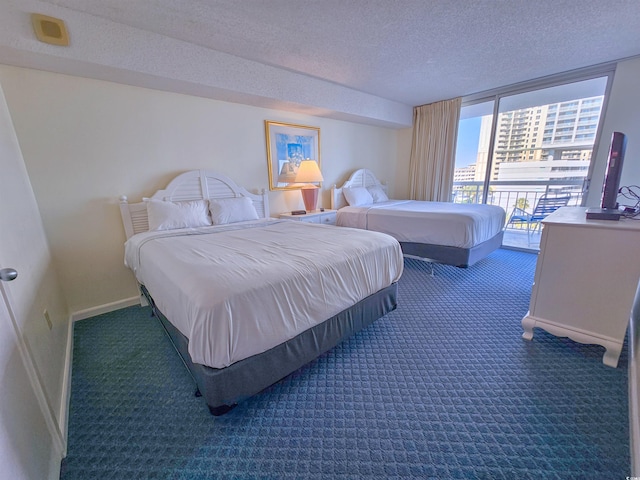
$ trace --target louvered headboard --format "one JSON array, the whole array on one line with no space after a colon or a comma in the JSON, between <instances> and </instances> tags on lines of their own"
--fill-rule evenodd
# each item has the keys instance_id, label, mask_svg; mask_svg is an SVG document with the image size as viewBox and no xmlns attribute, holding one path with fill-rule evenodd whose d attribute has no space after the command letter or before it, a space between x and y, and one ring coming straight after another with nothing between
<instances>
[{"instance_id":1,"label":"louvered headboard","mask_svg":"<svg viewBox=\"0 0 640 480\"><path fill-rule=\"evenodd\" d=\"M372 171L367 169L359 169L354 171L347 181L340 187L334 185L331 189L331 209L336 210L348 205L341 189L348 187L368 187L377 185L381 187L386 194L387 190L387 185L380 182Z\"/></svg>"},{"instance_id":2,"label":"louvered headboard","mask_svg":"<svg viewBox=\"0 0 640 480\"><path fill-rule=\"evenodd\" d=\"M261 194L254 194L236 184L233 180L223 175L207 170L192 170L179 175L172 180L164 190L159 190L150 198L167 201L184 201L204 199L216 199L238 197L249 197L252 201L260 218L265 218L269 217L268 195L264 189ZM135 234L148 231L148 222L146 202L129 203L126 196L121 196L120 201L120 209L127 239Z\"/></svg>"}]
</instances>

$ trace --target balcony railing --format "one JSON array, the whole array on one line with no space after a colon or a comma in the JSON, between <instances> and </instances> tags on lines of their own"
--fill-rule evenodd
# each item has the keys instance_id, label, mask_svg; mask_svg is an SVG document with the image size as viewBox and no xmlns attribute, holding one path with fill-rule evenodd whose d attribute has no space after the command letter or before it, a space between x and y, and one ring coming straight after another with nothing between
<instances>
[{"instance_id":1,"label":"balcony railing","mask_svg":"<svg viewBox=\"0 0 640 480\"><path fill-rule=\"evenodd\" d=\"M568 180L531 181L494 181L490 183L486 202L484 202L484 183L476 181L454 181L452 199L454 203L484 203L501 206L505 211L508 219L514 208L518 207L531 212L543 194L571 194L568 206L578 206L582 204L583 188L584 179ZM531 249L536 250L539 246L539 233L530 237L527 233L525 224L510 224L505 231L504 245Z\"/></svg>"}]
</instances>

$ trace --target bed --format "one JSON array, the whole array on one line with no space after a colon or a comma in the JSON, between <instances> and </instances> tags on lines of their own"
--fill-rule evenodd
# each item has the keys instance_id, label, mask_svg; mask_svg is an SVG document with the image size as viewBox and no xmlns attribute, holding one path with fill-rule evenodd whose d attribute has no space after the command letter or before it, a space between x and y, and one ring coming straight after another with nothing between
<instances>
[{"instance_id":1,"label":"bed","mask_svg":"<svg viewBox=\"0 0 640 480\"><path fill-rule=\"evenodd\" d=\"M133 271L141 291L141 303L149 302L196 382L198 394L204 397L212 414L220 415L301 367L397 307L397 282L403 270L402 252L396 239L384 234L269 218L267 193L252 194L229 178L203 169L179 174L165 189L138 203L129 203L126 197L120 197L120 207L126 235L125 264Z\"/></svg>"},{"instance_id":2,"label":"bed","mask_svg":"<svg viewBox=\"0 0 640 480\"><path fill-rule=\"evenodd\" d=\"M455 204L451 202L435 202L408 200L392 200L386 196L386 187L378 180L373 172L367 169L359 169L339 188L334 185L331 191L331 208L337 210L336 225L382 232L392 236L400 242L402 250L406 256L464 268L468 267L482 259L501 246L506 215L504 209L498 206L478 204Z\"/></svg>"}]
</instances>

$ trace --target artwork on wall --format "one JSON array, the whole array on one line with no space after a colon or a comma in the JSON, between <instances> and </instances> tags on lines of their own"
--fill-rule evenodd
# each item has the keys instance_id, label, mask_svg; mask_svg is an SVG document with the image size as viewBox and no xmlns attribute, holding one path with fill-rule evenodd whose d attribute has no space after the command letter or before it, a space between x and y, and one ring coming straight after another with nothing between
<instances>
[{"instance_id":1,"label":"artwork on wall","mask_svg":"<svg viewBox=\"0 0 640 480\"><path fill-rule=\"evenodd\" d=\"M270 190L281 190L298 189L302 187L302 183L296 183L296 177L300 163L304 160L315 160L320 167L320 128L269 121L265 121L266 143Z\"/></svg>"}]
</instances>

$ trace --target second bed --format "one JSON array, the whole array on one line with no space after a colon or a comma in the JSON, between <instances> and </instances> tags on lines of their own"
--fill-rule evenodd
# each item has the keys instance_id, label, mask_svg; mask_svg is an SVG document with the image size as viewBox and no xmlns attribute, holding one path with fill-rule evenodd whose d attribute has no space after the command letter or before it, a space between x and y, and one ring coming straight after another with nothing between
<instances>
[{"instance_id":1,"label":"second bed","mask_svg":"<svg viewBox=\"0 0 640 480\"><path fill-rule=\"evenodd\" d=\"M481 204L458 204L450 202L438 202L388 199L384 187L370 170L360 168L340 188L332 187L332 208L337 210L337 225L381 232L391 235L399 241L405 255L459 267L468 267L482 259L501 246L506 215L505 210L498 206Z\"/></svg>"}]
</instances>

